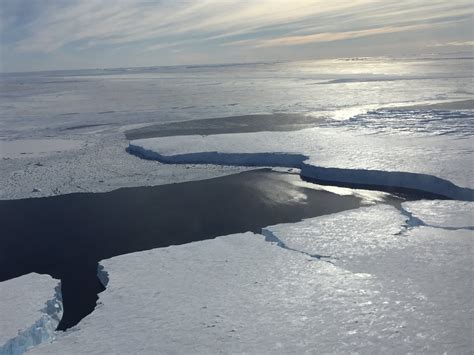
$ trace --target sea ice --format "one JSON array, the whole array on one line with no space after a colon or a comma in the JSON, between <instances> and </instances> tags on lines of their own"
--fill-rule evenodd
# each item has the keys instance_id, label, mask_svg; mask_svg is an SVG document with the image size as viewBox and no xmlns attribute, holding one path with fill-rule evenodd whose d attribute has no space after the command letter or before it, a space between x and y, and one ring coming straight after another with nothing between
<instances>
[{"instance_id":1,"label":"sea ice","mask_svg":"<svg viewBox=\"0 0 474 355\"><path fill-rule=\"evenodd\" d=\"M464 353L472 350L472 311L474 304L472 296L474 262L472 258L473 246L473 232L462 228L449 230L442 228L421 226L413 228L400 222L407 218L392 207L379 205L306 220L295 224L284 224L265 228L263 234L287 248L299 250L311 255L322 255L336 266L352 272L370 274L377 284L377 290L371 301L374 308L369 316L371 324L369 334L381 339L381 348L396 338L400 342L389 351L401 352L443 352ZM472 221L472 204L468 206L464 203L449 201L417 201L404 204L414 211L420 211L419 216L424 218L423 211L431 211L431 218L436 213L441 224L464 226L464 221ZM454 223L449 222L455 202L459 205ZM361 348L361 352L367 352L371 348ZM422 222L431 222L427 218ZM374 347L373 351L381 351Z\"/></svg>"},{"instance_id":2,"label":"sea ice","mask_svg":"<svg viewBox=\"0 0 474 355\"><path fill-rule=\"evenodd\" d=\"M305 253L324 256L334 261L357 258L375 257L378 253L384 253L386 250L404 246L398 235L402 230L407 218L394 208L388 205L377 206L379 205L347 211L333 215L322 216L318 218L308 219L302 222L291 224L282 224L265 228L261 232L270 240L278 241L288 248L299 250Z\"/></svg>"},{"instance_id":3,"label":"sea ice","mask_svg":"<svg viewBox=\"0 0 474 355\"><path fill-rule=\"evenodd\" d=\"M309 122L334 127L334 134L346 127L353 127L356 134L362 126L376 133L381 130L400 135L422 130L429 135L452 132L441 138L468 132L471 115L455 117L457 113L433 114L420 112L414 115L386 109L373 114L378 108L445 102L442 107L436 106L427 109L459 110L467 108L454 102L473 98L472 60L467 58L400 59L386 58L358 58L349 60L342 59L309 61L290 63L264 63L240 65L190 66L103 69L28 73L9 73L0 77L0 87L5 88L0 95L0 138L3 142L15 140L29 141L60 140L84 142L78 149L64 150L38 155L22 146L15 157L6 157L7 148L0 147L0 156L4 157L0 171L0 199L11 199L46 196L77 192L102 192L128 186L154 185L211 178L245 170L240 167L161 165L135 158L124 152L127 145L123 132L131 128L174 122L253 114L292 113L314 116ZM403 153L396 168L418 165L416 152L397 148L397 142L387 141L386 147ZM334 144L356 156L354 164L359 159L354 142L335 139ZM287 136L263 134L262 139L279 138L277 150L290 148ZM321 165L322 155L318 154L316 163ZM300 152L311 154L306 145ZM429 151L432 140L424 140ZM452 181L458 185L469 187L461 182ZM427 156L439 158L435 152ZM448 169L457 166L455 161ZM32 192L36 187L42 192Z\"/></svg>"},{"instance_id":4,"label":"sea ice","mask_svg":"<svg viewBox=\"0 0 474 355\"><path fill-rule=\"evenodd\" d=\"M211 178L239 172L248 169L237 167L197 166L190 170L188 166L165 166L157 162L143 160L126 153L125 149L128 144L123 137L123 133L111 128L109 131L87 137L82 137L84 144L76 149L62 151L60 154L51 153L39 155L27 154L18 157L1 159L0 180L0 199L12 199L47 196L78 192L104 192L123 187L157 185ZM79 141L80 136L68 135L68 140ZM36 188L41 192L32 192Z\"/></svg>"},{"instance_id":5,"label":"sea ice","mask_svg":"<svg viewBox=\"0 0 474 355\"><path fill-rule=\"evenodd\" d=\"M41 275L33 273L6 281L0 283L0 355L21 354L29 348L43 342L50 341L54 338L55 330L62 316L62 303L60 293L60 287L57 281L46 275Z\"/></svg>"},{"instance_id":6,"label":"sea ice","mask_svg":"<svg viewBox=\"0 0 474 355\"><path fill-rule=\"evenodd\" d=\"M99 306L75 328L58 337L52 344L44 344L34 349L32 353L159 353L305 352L331 353L336 352L389 352L394 353L444 352L463 353L472 349L472 244L472 232L467 230L448 230L423 226L411 227L407 224L409 217L390 206L378 205L264 229L263 236L250 233L231 235L205 241L119 256L102 262L109 279L107 289L100 295Z\"/></svg>"},{"instance_id":7,"label":"sea ice","mask_svg":"<svg viewBox=\"0 0 474 355\"><path fill-rule=\"evenodd\" d=\"M201 163L228 165L259 166L280 166L300 168L302 176L333 182L380 186L395 186L411 189L416 189L457 199L474 200L474 167L472 163L472 152L473 138L418 136L375 135L361 129L357 132L350 130L327 128L314 128L291 132L269 132L226 134L205 136L188 136L151 138L131 141L127 150L141 157L169 163Z\"/></svg>"},{"instance_id":8,"label":"sea ice","mask_svg":"<svg viewBox=\"0 0 474 355\"><path fill-rule=\"evenodd\" d=\"M23 139L17 140L8 141L0 140L0 158L18 158L24 156L40 156L56 152L60 152L79 148L83 143L82 141L62 139Z\"/></svg>"},{"instance_id":9,"label":"sea ice","mask_svg":"<svg viewBox=\"0 0 474 355\"><path fill-rule=\"evenodd\" d=\"M389 109L366 115L366 111L393 105L468 99L472 96L471 60L392 60L322 61L241 66L151 68L12 74L1 78L10 89L2 99L1 139L62 141L82 142L79 147L46 149L41 155L31 154L42 149L14 149L1 141L0 198L7 199L85 191L108 191L119 187L151 185L202 179L242 171L242 167L166 165L125 154L127 144L121 132L129 125L141 125L215 117L277 112L312 113L329 126L296 132L273 132L161 138L130 143L129 152L171 163L204 163L244 165L271 165L301 168L303 176L329 179L358 178L360 183L383 183L388 178L406 179L407 186L445 193L454 198L472 197L472 193L432 177L443 178L461 187L473 189L472 137L467 137L471 115L455 113L407 113ZM240 234L192 244L120 256L103 262L111 279L94 312L52 344L43 344L30 351L38 353L237 352L395 352L468 352L473 348L472 339L472 233L471 204L436 202L405 203L403 214L390 207L372 207L301 222L290 231L290 225L267 228L264 236ZM6 304L2 293L1 336L6 313L20 321L24 312L32 318L8 330L35 323L34 313L51 297L52 288L32 313L18 307L18 299ZM21 278L0 284L2 292L7 285ZM14 295L34 293L38 287Z\"/></svg>"},{"instance_id":10,"label":"sea ice","mask_svg":"<svg viewBox=\"0 0 474 355\"><path fill-rule=\"evenodd\" d=\"M470 202L456 201L427 201L407 202L403 203L404 209L420 220L426 225L430 226L448 228L457 228L474 229L474 203Z\"/></svg>"}]
</instances>

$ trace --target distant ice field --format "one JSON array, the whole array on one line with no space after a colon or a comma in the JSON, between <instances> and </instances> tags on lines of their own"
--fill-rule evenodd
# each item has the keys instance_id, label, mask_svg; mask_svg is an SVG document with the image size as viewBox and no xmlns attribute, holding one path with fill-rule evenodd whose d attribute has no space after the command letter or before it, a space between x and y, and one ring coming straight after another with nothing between
<instances>
[{"instance_id":1,"label":"distant ice field","mask_svg":"<svg viewBox=\"0 0 474 355\"><path fill-rule=\"evenodd\" d=\"M216 177L245 170L241 167L164 165L156 162L147 162L125 153L127 143L124 132L132 139L163 135L161 124L168 124L166 135L210 134L232 132L277 130L286 131L315 127L333 128L336 135L339 130L358 131L362 128L370 134L418 137L437 136L467 137L472 134L472 107L419 108L412 110L397 108L422 104L427 105L472 100L474 89L471 59L413 58L409 59L364 58L352 60L324 60L286 63L269 63L234 65L130 68L0 74L0 155L2 159L0 199L53 195L85 191L107 191L126 186L154 185ZM24 142L39 143L44 140L61 140L61 147L38 155L31 155ZM17 147L19 154L12 156L5 147ZM205 119L215 119L216 130L208 130L213 122ZM189 126L191 120L197 124Z\"/></svg>"},{"instance_id":2,"label":"distant ice field","mask_svg":"<svg viewBox=\"0 0 474 355\"><path fill-rule=\"evenodd\" d=\"M109 124L116 125L178 121L262 113L302 113L328 118L348 118L371 109L393 104L405 105L471 99L474 92L472 77L472 59L422 60L380 59L347 61L335 60L219 66L167 67L135 68L127 69L1 74L0 108L2 115L0 130L11 135L31 135L33 126L38 133L48 133L78 125L95 124Z\"/></svg>"},{"instance_id":3,"label":"distant ice field","mask_svg":"<svg viewBox=\"0 0 474 355\"><path fill-rule=\"evenodd\" d=\"M344 121L326 120L323 125L330 127L341 127L349 129L357 130L362 128L369 129L378 133L390 134L391 133L403 135L419 136L436 135L451 135L463 137L469 137L473 135L474 131L474 100L460 100L428 105L399 106L387 107L358 114Z\"/></svg>"}]
</instances>

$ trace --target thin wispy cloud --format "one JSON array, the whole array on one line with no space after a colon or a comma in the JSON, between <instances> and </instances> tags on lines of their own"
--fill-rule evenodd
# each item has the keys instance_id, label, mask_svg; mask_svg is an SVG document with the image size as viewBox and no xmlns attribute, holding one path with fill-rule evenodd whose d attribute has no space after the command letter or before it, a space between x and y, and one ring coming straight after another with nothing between
<instances>
[{"instance_id":1,"label":"thin wispy cloud","mask_svg":"<svg viewBox=\"0 0 474 355\"><path fill-rule=\"evenodd\" d=\"M110 50L124 48L124 58L132 53L154 52L172 60L172 52L189 52L202 56L207 53L225 60L225 54L217 52L223 48L237 47L240 52L248 50L246 58L250 57L261 58L269 48L286 47L300 47L303 52L309 52L305 46L331 42L343 42L370 37L379 37L401 33L419 33L431 31L438 36L443 36L442 41L431 41L438 43L462 43L471 41L462 30L456 33L456 26L472 26L474 10L470 1L459 0L450 2L433 0L408 1L376 0L336 0L332 1L318 0L228 0L144 1L118 0L114 1L94 0L2 0L0 30L3 61L28 55L56 58L60 56L97 56ZM283 57L290 53L283 51L277 54ZM379 44L373 42L374 48Z\"/></svg>"},{"instance_id":2,"label":"thin wispy cloud","mask_svg":"<svg viewBox=\"0 0 474 355\"><path fill-rule=\"evenodd\" d=\"M452 42L440 43L430 44L426 46L430 47L467 47L474 46L474 41L456 41Z\"/></svg>"},{"instance_id":3,"label":"thin wispy cloud","mask_svg":"<svg viewBox=\"0 0 474 355\"><path fill-rule=\"evenodd\" d=\"M251 44L257 47L288 46L294 46L312 43L339 41L349 39L353 39L375 35L407 31L417 29L421 29L431 27L428 25L412 25L412 26L390 27L392 26L355 31L335 32L327 32L308 35L294 36L281 37L274 39L259 41L242 41L235 43L240 45L247 44Z\"/></svg>"}]
</instances>

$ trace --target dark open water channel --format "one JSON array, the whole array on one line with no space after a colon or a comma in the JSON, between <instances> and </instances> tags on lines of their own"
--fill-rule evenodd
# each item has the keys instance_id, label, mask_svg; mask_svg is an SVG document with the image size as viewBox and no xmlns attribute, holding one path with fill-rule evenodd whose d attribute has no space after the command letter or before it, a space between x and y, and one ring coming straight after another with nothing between
<instances>
[{"instance_id":1,"label":"dark open water channel","mask_svg":"<svg viewBox=\"0 0 474 355\"><path fill-rule=\"evenodd\" d=\"M104 289L97 277L97 267L100 260L127 253L209 239L217 236L247 231L260 232L262 227L279 223L295 222L302 219L360 207L361 200L353 196L341 196L296 185L300 180L299 175L274 172L264 169L207 180L151 187L124 188L105 193L78 193L42 198L0 201L1 242L0 255L0 282L32 272L45 273L61 280L64 306L64 315L58 329L66 329L76 324L94 309L98 293Z\"/></svg>"}]
</instances>

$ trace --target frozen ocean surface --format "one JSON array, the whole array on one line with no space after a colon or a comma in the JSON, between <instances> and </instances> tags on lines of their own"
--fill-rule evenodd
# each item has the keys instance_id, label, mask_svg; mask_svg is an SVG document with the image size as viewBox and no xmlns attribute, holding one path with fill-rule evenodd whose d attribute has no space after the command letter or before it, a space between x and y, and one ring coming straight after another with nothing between
<instances>
[{"instance_id":1,"label":"frozen ocean surface","mask_svg":"<svg viewBox=\"0 0 474 355\"><path fill-rule=\"evenodd\" d=\"M461 228L474 230L474 203L470 202L452 201L418 201L414 203L410 202L405 202L403 205L404 209L420 222L427 226L456 229L457 228Z\"/></svg>"},{"instance_id":2,"label":"frozen ocean surface","mask_svg":"<svg viewBox=\"0 0 474 355\"><path fill-rule=\"evenodd\" d=\"M17 140L60 139L84 142L80 147L57 154L44 154L40 157L27 155L2 160L0 198L5 199L45 196L84 191L109 191L119 187L153 185L215 177L244 170L236 167L187 167L147 162L130 156L124 151L128 144L122 133L128 129L164 123L243 115L284 113L310 115L315 126L335 128L334 132L352 130L356 135L362 126L370 134L392 133L396 136L410 135L403 143L426 136L466 137L465 130L472 126L472 108L455 106L441 113L439 107L399 112L397 107L471 100L474 92L472 77L472 59L446 58L359 58L295 62L236 65L159 67L1 74L0 79L0 139L5 145ZM391 155L402 154L398 159L412 160L416 155L401 147ZM318 156L318 162L328 158L334 163L334 157ZM341 165L350 158L341 156ZM424 142L428 147L434 142L428 139ZM382 155L390 153L393 143ZM368 164L371 160L365 159L360 165ZM329 146L323 153L330 153Z\"/></svg>"},{"instance_id":3,"label":"frozen ocean surface","mask_svg":"<svg viewBox=\"0 0 474 355\"><path fill-rule=\"evenodd\" d=\"M40 156L52 153L61 153L67 150L76 149L80 147L82 143L81 141L58 139L23 139L25 140L0 141L0 158L18 158L25 155L32 156Z\"/></svg>"},{"instance_id":4,"label":"frozen ocean surface","mask_svg":"<svg viewBox=\"0 0 474 355\"><path fill-rule=\"evenodd\" d=\"M32 273L17 278L6 281L0 283L0 354L4 355L11 354L21 354L27 349L46 341L52 341L54 337L54 332L62 315L62 305L59 282L49 276Z\"/></svg>"},{"instance_id":5,"label":"frozen ocean surface","mask_svg":"<svg viewBox=\"0 0 474 355\"><path fill-rule=\"evenodd\" d=\"M391 206L378 205L306 220L298 223L273 226L263 229L263 235L248 233L221 237L217 239L120 256L101 262L109 276L107 288L100 296L100 306L76 327L58 337L54 343L39 346L31 353L87 353L98 354L106 352L178 353L261 352L339 352L452 353L466 353L472 350L472 249L473 245L472 232L461 229L451 230L423 226L411 227L407 216ZM411 211L426 210L426 203L411 202ZM440 219L445 217L439 207Z\"/></svg>"},{"instance_id":6,"label":"frozen ocean surface","mask_svg":"<svg viewBox=\"0 0 474 355\"><path fill-rule=\"evenodd\" d=\"M125 187L158 185L213 178L247 170L260 165L300 169L302 177L340 183L392 184L392 177L406 186L456 199L470 200L473 187L473 58L427 58L367 58L231 65L130 68L0 74L0 199L7 200L85 192L103 192ZM53 342L30 350L37 353L229 352L430 352L467 353L472 350L473 204L465 201L420 201L404 203L401 209L379 205L290 224L264 228L263 235L247 233L116 257L102 262L111 279L95 311ZM17 329L30 329L48 300L54 300L54 283L20 325L24 310L16 297L5 314L13 319L5 333L18 338ZM160 125L180 126L187 135L130 141L125 137L130 130L160 131ZM7 285L8 295L33 294L42 287L17 282L30 275L0 283L0 289ZM298 115L308 118L303 124L290 122L275 130L273 118L281 114ZM186 122L215 118L215 130L196 130ZM257 122L252 132L244 131L235 116L252 116ZM222 117L230 118L225 122L241 133L219 132ZM34 329L50 336L53 322ZM342 194L354 193L332 185L324 188ZM376 200L377 193L357 192ZM146 160L129 153L160 160Z\"/></svg>"}]
</instances>

